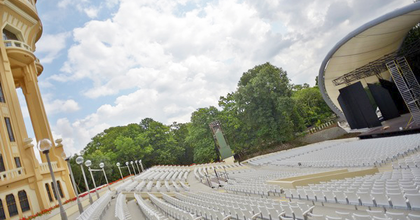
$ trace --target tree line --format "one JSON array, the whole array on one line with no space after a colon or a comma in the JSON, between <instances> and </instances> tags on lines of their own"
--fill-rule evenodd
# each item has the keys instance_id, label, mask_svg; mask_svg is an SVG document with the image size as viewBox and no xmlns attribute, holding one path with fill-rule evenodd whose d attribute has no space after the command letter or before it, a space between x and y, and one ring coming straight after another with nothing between
<instances>
[{"instance_id":1,"label":"tree line","mask_svg":"<svg viewBox=\"0 0 420 220\"><path fill-rule=\"evenodd\" d=\"M109 128L96 135L81 152L85 160L90 159L95 169L101 162L105 163L105 169L109 180L113 181L120 178L119 170L115 164L119 161L124 167L126 161L141 160L145 168L155 165L189 165L193 163L204 163L218 161L218 157L209 124L214 121L220 121L226 138L233 152L240 155L253 154L292 140L301 132L309 127L318 125L329 119L333 114L322 98L317 84L312 87L307 84L299 85L291 84L286 71L269 63L264 63L244 72L238 83L236 91L232 92L220 97L217 107L211 106L200 108L192 113L190 123L174 123L166 125L151 118L146 118L137 123ZM79 188L84 192L85 188L80 166L75 163L76 154L71 160L71 165ZM97 184L105 184L105 179L102 172L95 172L94 174ZM122 168L123 176L128 174L127 168ZM90 176L88 180L91 188L93 186Z\"/></svg>"}]
</instances>

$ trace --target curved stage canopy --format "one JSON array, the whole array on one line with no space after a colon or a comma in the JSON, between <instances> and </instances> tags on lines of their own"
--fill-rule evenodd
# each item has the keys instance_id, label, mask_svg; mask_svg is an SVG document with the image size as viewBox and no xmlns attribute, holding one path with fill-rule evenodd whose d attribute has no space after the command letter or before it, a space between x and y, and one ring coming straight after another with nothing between
<instances>
[{"instance_id":1,"label":"curved stage canopy","mask_svg":"<svg viewBox=\"0 0 420 220\"><path fill-rule=\"evenodd\" d=\"M341 84L337 83L337 79L347 74L372 62L382 58L386 55L398 51L409 30L420 22L420 2L417 2L391 12L369 22L363 25L350 33L335 45L322 62L319 73L319 86L324 99L331 109L339 116L345 118L337 99L339 95L339 89L345 87L360 80L365 87L367 83L377 82L378 78L374 75L366 78L349 81ZM389 78L387 71L380 73L383 78Z\"/></svg>"}]
</instances>

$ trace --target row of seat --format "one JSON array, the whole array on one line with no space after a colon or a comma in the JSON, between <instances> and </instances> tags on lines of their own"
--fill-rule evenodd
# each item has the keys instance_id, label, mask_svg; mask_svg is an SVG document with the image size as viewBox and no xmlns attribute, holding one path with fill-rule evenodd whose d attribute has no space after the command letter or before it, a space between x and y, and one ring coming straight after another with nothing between
<instances>
[{"instance_id":1,"label":"row of seat","mask_svg":"<svg viewBox=\"0 0 420 220\"><path fill-rule=\"evenodd\" d=\"M229 178L227 173L230 172L235 173L235 172L239 173L243 171L243 167L242 165L238 163L232 164L219 163L216 163L212 164L207 164L199 165L195 166L194 170L194 174L195 178L201 182L204 182L205 179L209 179L216 178L221 178L225 180Z\"/></svg>"},{"instance_id":2,"label":"row of seat","mask_svg":"<svg viewBox=\"0 0 420 220\"><path fill-rule=\"evenodd\" d=\"M287 198L302 199L325 202L379 207L407 209L416 210L420 210L420 168L414 168L406 170L394 170L361 177L349 178L341 180L335 180L318 184L311 184L308 186L298 186L297 189L284 189L284 193ZM396 176L396 179L391 178Z\"/></svg>"},{"instance_id":3,"label":"row of seat","mask_svg":"<svg viewBox=\"0 0 420 220\"><path fill-rule=\"evenodd\" d=\"M333 146L339 144L336 142L322 142L300 147L299 147L281 151L274 153L269 154L256 157L248 160L248 163L254 165L259 166L264 165L268 165L272 164L272 162L279 160L281 160L291 158L300 155L332 147Z\"/></svg>"},{"instance_id":4,"label":"row of seat","mask_svg":"<svg viewBox=\"0 0 420 220\"><path fill-rule=\"evenodd\" d=\"M395 161L392 163L392 167L395 169L400 169L415 168L419 168L420 166L420 155L418 154L413 154L411 155L403 158L397 161Z\"/></svg>"},{"instance_id":5,"label":"row of seat","mask_svg":"<svg viewBox=\"0 0 420 220\"><path fill-rule=\"evenodd\" d=\"M279 179L314 173L316 171L300 171L302 172L294 171L295 172L289 171L263 170L250 169L244 173L231 174L227 185L224 185L224 189L231 192L238 192L248 194L255 194L263 196L267 196L271 195L280 194L281 191L281 187L277 185L267 184L267 180Z\"/></svg>"},{"instance_id":6,"label":"row of seat","mask_svg":"<svg viewBox=\"0 0 420 220\"><path fill-rule=\"evenodd\" d=\"M75 219L78 220L97 220L102 219L104 212L105 214L104 210L108 208L111 200L112 198L112 191L108 191L103 195L101 197L88 207Z\"/></svg>"},{"instance_id":7,"label":"row of seat","mask_svg":"<svg viewBox=\"0 0 420 220\"><path fill-rule=\"evenodd\" d=\"M366 213L355 213L339 211L335 211L335 216L324 215L320 214L314 214L312 213L308 214L308 219L311 220L345 220L349 219L358 220L373 220L371 219L380 220L420 220L420 215L412 214L413 213L406 214L401 212L397 212L385 211L387 212L376 210L366 210Z\"/></svg>"},{"instance_id":8,"label":"row of seat","mask_svg":"<svg viewBox=\"0 0 420 220\"><path fill-rule=\"evenodd\" d=\"M194 216L198 216L203 218L205 219L222 220L226 220L232 218L232 216L225 213L220 212L217 210L212 209L205 206L198 205L193 203L188 203L172 197L165 194L163 194L163 198L165 201L178 208L188 212L194 215ZM177 194L177 198L182 195L178 193Z\"/></svg>"},{"instance_id":9,"label":"row of seat","mask_svg":"<svg viewBox=\"0 0 420 220\"><path fill-rule=\"evenodd\" d=\"M375 193L339 191L327 191L313 190L307 189L295 190L285 189L285 194L287 198L294 199L300 199L311 200L319 202L339 203L344 204L356 205L365 206L371 206L389 208L401 209L420 210L420 194L412 194L390 193L385 194L381 193Z\"/></svg>"},{"instance_id":10,"label":"row of seat","mask_svg":"<svg viewBox=\"0 0 420 220\"><path fill-rule=\"evenodd\" d=\"M130 179L125 179L127 180L123 180L125 181L117 187L116 186L115 190L117 194L125 190L126 190L127 186L128 186L134 182Z\"/></svg>"},{"instance_id":11,"label":"row of seat","mask_svg":"<svg viewBox=\"0 0 420 220\"><path fill-rule=\"evenodd\" d=\"M131 215L128 209L128 207L126 201L126 196L122 193L120 193L117 197L115 207L115 217L119 220L132 220Z\"/></svg>"},{"instance_id":12,"label":"row of seat","mask_svg":"<svg viewBox=\"0 0 420 220\"><path fill-rule=\"evenodd\" d=\"M201 217L196 217L190 213L178 208L163 201L152 194L150 193L148 193L148 195L153 204L155 205L162 211L167 215L175 219L180 220L198 220L203 218Z\"/></svg>"},{"instance_id":13,"label":"row of seat","mask_svg":"<svg viewBox=\"0 0 420 220\"><path fill-rule=\"evenodd\" d=\"M191 203L208 207L220 212L234 216L236 216L240 219L247 219L257 214L258 218L267 219L284 219L291 218L304 219L309 213L313 212L314 206L309 206L305 203L281 202L277 202L270 199L235 195L223 193L192 193L190 192L185 195L176 194L177 198Z\"/></svg>"},{"instance_id":14,"label":"row of seat","mask_svg":"<svg viewBox=\"0 0 420 220\"><path fill-rule=\"evenodd\" d=\"M156 210L152 207L147 204L147 203L142 197L135 193L134 196L136 200L138 205L142 212L146 217L147 219L152 220L168 220L168 218L163 215L163 214Z\"/></svg>"},{"instance_id":15,"label":"row of seat","mask_svg":"<svg viewBox=\"0 0 420 220\"><path fill-rule=\"evenodd\" d=\"M174 191L179 192L184 191L188 191L191 189L190 188L187 183L186 183L182 181L177 182L177 181L162 181L158 180L156 183L153 181L148 181L144 180L139 183L137 181L136 183L131 189L126 191L134 191L139 192L143 191L152 192L154 187L156 187L157 192L169 192Z\"/></svg>"},{"instance_id":16,"label":"row of seat","mask_svg":"<svg viewBox=\"0 0 420 220\"><path fill-rule=\"evenodd\" d=\"M190 169L180 168L172 168L166 169L158 168L152 167L154 168L149 169L145 172L135 178L135 180L139 181L144 180L151 180L155 181L159 180L163 181L164 180L168 181L172 180L187 181L188 176L190 171Z\"/></svg>"},{"instance_id":17,"label":"row of seat","mask_svg":"<svg viewBox=\"0 0 420 220\"><path fill-rule=\"evenodd\" d=\"M314 147L307 146L278 153L269 157L253 160L249 163L256 165L261 165L269 163L280 166L290 166L294 167L298 166L303 167L355 167L378 166L396 160L401 156L405 156L419 149L419 144L420 134L413 134L411 135L405 135L404 138L398 137L389 137L377 139L369 139L353 141L331 142L323 142L314 146Z\"/></svg>"}]
</instances>

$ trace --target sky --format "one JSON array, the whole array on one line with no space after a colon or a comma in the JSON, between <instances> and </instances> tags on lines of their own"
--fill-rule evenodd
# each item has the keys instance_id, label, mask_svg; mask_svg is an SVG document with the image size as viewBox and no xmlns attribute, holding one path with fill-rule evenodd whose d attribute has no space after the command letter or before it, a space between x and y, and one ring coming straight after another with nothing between
<instances>
[{"instance_id":1,"label":"sky","mask_svg":"<svg viewBox=\"0 0 420 220\"><path fill-rule=\"evenodd\" d=\"M39 85L54 138L62 138L64 147L71 153L80 152L95 135L110 127L138 123L144 118L149 117L168 125L175 121L180 123L189 122L192 112L202 107L217 106L219 97L235 90L242 73L258 65L268 62L287 71L292 84L314 84L322 61L330 49L347 34L370 20L401 7L411 4L412 0L256 0L42 0L37 2L37 7L43 26L43 35L36 45L36 54L45 68L39 79ZM23 95L19 94L29 135L34 137Z\"/></svg>"}]
</instances>

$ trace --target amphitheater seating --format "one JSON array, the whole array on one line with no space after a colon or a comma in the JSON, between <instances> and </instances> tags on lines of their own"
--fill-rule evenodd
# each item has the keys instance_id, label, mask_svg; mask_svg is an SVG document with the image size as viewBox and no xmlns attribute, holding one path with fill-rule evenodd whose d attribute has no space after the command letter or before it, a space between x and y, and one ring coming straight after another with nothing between
<instances>
[{"instance_id":1,"label":"amphitheater seating","mask_svg":"<svg viewBox=\"0 0 420 220\"><path fill-rule=\"evenodd\" d=\"M150 205L148 205L146 201L142 199L142 197L136 194L134 194L134 196L136 200L138 205L143 213L146 217L147 219L154 220L164 220L169 219L166 217L161 213L155 209Z\"/></svg>"},{"instance_id":2,"label":"amphitheater seating","mask_svg":"<svg viewBox=\"0 0 420 220\"><path fill-rule=\"evenodd\" d=\"M120 193L117 197L116 201L115 210L115 217L119 220L130 220L132 219L127 206L126 201L126 197L124 194Z\"/></svg>"},{"instance_id":3,"label":"amphitheater seating","mask_svg":"<svg viewBox=\"0 0 420 220\"><path fill-rule=\"evenodd\" d=\"M132 191L133 191L139 183L136 181L131 182L130 184L125 187L125 191L129 191L127 192Z\"/></svg>"},{"instance_id":4,"label":"amphitheater seating","mask_svg":"<svg viewBox=\"0 0 420 220\"><path fill-rule=\"evenodd\" d=\"M317 201L365 206L372 207L380 207L419 210L420 194L419 190L420 186L420 181L416 181L420 178L420 168L412 168L414 169L397 170L389 171L361 177L350 178L342 180L334 180L329 182L318 184L314 184L307 186L298 186L297 190L284 189L285 197L292 199L303 199Z\"/></svg>"},{"instance_id":5,"label":"amphitheater seating","mask_svg":"<svg viewBox=\"0 0 420 220\"><path fill-rule=\"evenodd\" d=\"M419 149L419 145L418 141L420 137L419 133L410 135L405 135L403 139L398 136L375 139L371 139L343 142L325 142L307 147L302 147L280 152L279 153L253 160L249 160L251 164L256 165L271 164L279 166L286 166L321 167L356 167L377 166L382 165L398 158L399 156L408 154Z\"/></svg>"},{"instance_id":6,"label":"amphitheater seating","mask_svg":"<svg viewBox=\"0 0 420 220\"><path fill-rule=\"evenodd\" d=\"M138 206L147 219L156 220L226 220L230 219L241 220L274 220L291 219L295 220L318 219L388 219L420 220L420 135L416 134L397 138L385 138L365 140L353 139L325 142L262 156L249 160L247 164L238 164L212 163L188 166L156 166L132 178L126 180L115 188L117 194L115 216L119 220L130 219L124 194L129 195L133 193ZM352 170L377 166L379 171L375 174L326 181L290 189L283 188L277 185L272 185L266 181L318 173L345 168ZM112 198L104 195L80 215L78 219L99 219Z\"/></svg>"},{"instance_id":7,"label":"amphitheater seating","mask_svg":"<svg viewBox=\"0 0 420 220\"><path fill-rule=\"evenodd\" d=\"M202 219L201 217L196 217L194 216L190 213L176 207L165 202L164 202L155 196L149 193L148 194L148 195L153 204L154 204L162 211L171 217L177 219L191 220L195 220Z\"/></svg>"},{"instance_id":8,"label":"amphitheater seating","mask_svg":"<svg viewBox=\"0 0 420 220\"><path fill-rule=\"evenodd\" d=\"M266 181L270 180L291 177L313 173L314 172L296 172L286 171L262 170L248 169L247 171L229 175L228 185L224 185L224 189L233 192L238 192L248 194L255 194L263 196L275 195L275 194L279 195L281 191L280 187L275 185L267 184Z\"/></svg>"},{"instance_id":9,"label":"amphitheater seating","mask_svg":"<svg viewBox=\"0 0 420 220\"><path fill-rule=\"evenodd\" d=\"M126 189L129 185L133 183L134 182L130 179L126 180L125 181L125 182L121 184L115 189L117 193L119 193Z\"/></svg>"},{"instance_id":10,"label":"amphitheater seating","mask_svg":"<svg viewBox=\"0 0 420 220\"><path fill-rule=\"evenodd\" d=\"M103 211L108 208L109 205L112 198L112 194L111 191L108 191L103 195L91 205L87 208L76 219L79 220L100 220L105 212Z\"/></svg>"}]
</instances>

